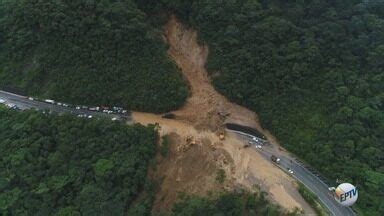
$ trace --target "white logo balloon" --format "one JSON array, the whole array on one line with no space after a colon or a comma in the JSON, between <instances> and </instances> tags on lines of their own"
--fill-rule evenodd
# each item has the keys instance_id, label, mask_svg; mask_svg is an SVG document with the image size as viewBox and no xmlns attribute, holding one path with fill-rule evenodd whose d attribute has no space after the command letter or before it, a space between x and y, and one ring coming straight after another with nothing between
<instances>
[{"instance_id":1,"label":"white logo balloon","mask_svg":"<svg viewBox=\"0 0 384 216\"><path fill-rule=\"evenodd\" d=\"M343 206L350 206L354 204L357 200L358 196L358 191L356 187L349 183L341 183L335 190L335 200Z\"/></svg>"}]
</instances>

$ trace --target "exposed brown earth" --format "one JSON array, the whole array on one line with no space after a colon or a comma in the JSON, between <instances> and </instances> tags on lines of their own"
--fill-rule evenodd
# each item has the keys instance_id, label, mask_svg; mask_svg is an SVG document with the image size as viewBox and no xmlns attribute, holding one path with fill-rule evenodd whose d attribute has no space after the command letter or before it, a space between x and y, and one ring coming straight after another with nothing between
<instances>
[{"instance_id":1,"label":"exposed brown earth","mask_svg":"<svg viewBox=\"0 0 384 216\"><path fill-rule=\"evenodd\" d=\"M224 150L218 149L216 151L212 151L209 139L205 139L193 145L185 145L185 140L174 132L167 136L170 144L168 155L164 158L160 156L158 158L158 165L153 175L161 185L157 194L153 209L154 212L160 212L170 208L179 195L179 193L194 194L204 196L206 196L208 192L221 190L225 188L229 188L233 183L227 179L222 183L217 181L216 178L219 168L225 168L230 167L231 163L229 163L230 157Z\"/></svg>"},{"instance_id":2,"label":"exposed brown earth","mask_svg":"<svg viewBox=\"0 0 384 216\"><path fill-rule=\"evenodd\" d=\"M167 41L170 46L168 53L171 57L181 69L185 78L189 84L192 93L183 107L175 112L179 119L185 120L199 128L216 130L218 124L223 121L217 113L221 112L230 114L226 121L236 122L261 129L258 123L257 116L251 111L238 105L231 103L223 96L216 91L212 85L205 68L205 64L208 54L208 46L200 46L197 42L197 34L196 32L186 28L173 17L165 27L165 32Z\"/></svg>"},{"instance_id":3,"label":"exposed brown earth","mask_svg":"<svg viewBox=\"0 0 384 216\"><path fill-rule=\"evenodd\" d=\"M160 127L160 135L170 135L170 155L165 159L160 159L158 167L154 174L159 181L160 188L156 197L154 210L158 211L169 208L176 199L179 191L191 194L206 195L208 191L216 191L225 188L233 188L239 185L253 191L255 184L270 195L270 199L288 210L296 208L303 209L308 216L315 213L299 194L296 188L296 183L292 178L259 155L255 150L243 148L246 140L232 133L227 133L225 140L220 140L217 132L222 131L224 122L236 123L256 128L267 136L270 142L277 144L274 138L266 131L261 128L256 114L245 108L230 102L213 88L204 66L208 55L208 47L197 44L197 35L195 31L186 28L173 17L164 28L167 41L170 47L168 53L180 68L190 87L191 95L184 106L180 109L173 112L177 119L165 119L158 115L143 113L133 112L133 120L144 125L157 123ZM227 180L222 184L218 184L215 179L218 168L225 170ZM195 145L189 145L186 141L188 137L193 137ZM218 113L230 115L220 115Z\"/></svg>"}]
</instances>

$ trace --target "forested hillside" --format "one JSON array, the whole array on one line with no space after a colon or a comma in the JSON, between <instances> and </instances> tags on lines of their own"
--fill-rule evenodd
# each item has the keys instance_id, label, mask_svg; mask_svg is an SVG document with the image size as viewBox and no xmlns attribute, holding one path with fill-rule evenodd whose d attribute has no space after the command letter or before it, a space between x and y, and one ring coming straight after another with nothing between
<instances>
[{"instance_id":1,"label":"forested hillside","mask_svg":"<svg viewBox=\"0 0 384 216\"><path fill-rule=\"evenodd\" d=\"M128 215L143 215L150 212L152 194L144 195L147 179L147 168L150 160L154 158L157 134L152 127L134 126L129 126L111 121L82 119L70 116L50 116L31 111L21 113L0 108L0 215Z\"/></svg>"},{"instance_id":2,"label":"forested hillside","mask_svg":"<svg viewBox=\"0 0 384 216\"><path fill-rule=\"evenodd\" d=\"M237 103L254 110L259 114L264 127L270 130L281 142L285 147L309 163L327 176L332 184L337 180L354 183L359 189L358 207L367 215L384 215L384 194L382 189L384 185L384 2L375 0L366 1L352 0L301 0L297 1L275 0L204 0L160 1L146 0L139 5L150 14L173 13L186 23L198 30L200 41L209 45L210 50L208 62L206 66L212 76L215 87L222 93Z\"/></svg>"},{"instance_id":3,"label":"forested hillside","mask_svg":"<svg viewBox=\"0 0 384 216\"><path fill-rule=\"evenodd\" d=\"M188 93L180 74L174 63L166 56L166 47L161 37L161 28L155 28L148 23L146 15L140 10L132 0L119 0L91 1L81 0L77 1L61 0L39 1L31 0L0 0L0 87L20 89L30 95L37 95L73 103L93 105L118 105L131 109L155 112L164 112L182 105Z\"/></svg>"},{"instance_id":4,"label":"forested hillside","mask_svg":"<svg viewBox=\"0 0 384 216\"><path fill-rule=\"evenodd\" d=\"M253 194L244 192L226 192L224 193L210 196L206 198L194 196L187 196L183 197L176 203L174 205L169 215L172 216L196 216L227 215L229 216L252 215L284 216L285 215L290 216L301 215L297 212L286 213L276 205L270 203L266 198L264 193L257 193Z\"/></svg>"},{"instance_id":5,"label":"forested hillside","mask_svg":"<svg viewBox=\"0 0 384 216\"><path fill-rule=\"evenodd\" d=\"M265 128L269 129L286 148L319 170L334 184L336 179L356 184L359 189L358 207L366 215L384 215L384 94L384 2L379 0L171 0L0 0L0 87L11 87L23 90L30 95L37 95L73 103L88 104L120 105L127 108L155 112L163 112L181 106L187 96L187 90L175 65L166 56L166 47L161 37L161 25L155 26L166 14L176 14L182 21L198 30L200 42L209 44L209 58L206 66L211 74L215 87L228 98L257 112ZM16 214L27 212L38 214L95 210L117 212L127 209L142 186L148 160L153 153L152 147L155 136L152 130L139 127L127 128L111 123L99 124L94 120L88 122L68 117L49 118L37 113L17 113L1 110L0 115L0 164L0 210ZM126 175L135 176L134 181L122 181ZM115 203L110 210L108 202ZM75 174L82 177L73 178Z\"/></svg>"}]
</instances>

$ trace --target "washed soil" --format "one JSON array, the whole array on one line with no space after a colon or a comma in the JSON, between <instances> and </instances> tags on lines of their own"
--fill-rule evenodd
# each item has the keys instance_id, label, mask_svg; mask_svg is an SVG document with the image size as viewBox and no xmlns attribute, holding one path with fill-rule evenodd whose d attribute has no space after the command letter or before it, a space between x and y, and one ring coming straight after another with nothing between
<instances>
[{"instance_id":1,"label":"washed soil","mask_svg":"<svg viewBox=\"0 0 384 216\"><path fill-rule=\"evenodd\" d=\"M166 38L169 45L168 54L176 63L180 67L185 79L189 85L191 94L184 106L180 109L174 112L179 120L184 120L200 129L207 129L216 130L222 125L223 121L233 122L261 129L259 125L257 116L251 111L236 104L230 102L222 95L217 92L212 85L211 81L205 68L205 64L208 54L208 46L197 44L197 33L194 31L185 27L173 17L170 20L165 27ZM226 115L230 115L225 118L222 118Z\"/></svg>"},{"instance_id":2,"label":"washed soil","mask_svg":"<svg viewBox=\"0 0 384 216\"><path fill-rule=\"evenodd\" d=\"M220 169L233 169L228 161L232 159L223 149L218 149L212 152L210 148L211 143L209 139L204 139L193 145L185 145L185 141L182 137L175 133L172 133L167 136L169 143L169 150L167 156L158 156L157 161L158 166L153 174L158 185L161 185L156 193L157 194L153 208L153 212L157 212L157 213L165 211L171 207L175 200L179 198L180 194L191 194L203 196L207 196L208 193L214 191L218 191L231 188L233 184L229 179L224 178L223 182L216 180L218 171Z\"/></svg>"},{"instance_id":3,"label":"washed soil","mask_svg":"<svg viewBox=\"0 0 384 216\"><path fill-rule=\"evenodd\" d=\"M175 119L166 119L154 114L135 112L131 113L134 121L145 125L158 123L161 136L168 135L170 139L170 154L165 158L158 158L158 167L152 174L158 183L159 189L156 194L154 211L159 212L167 209L177 200L179 192L190 194L205 195L210 191L216 191L226 189L232 189L240 186L252 190L260 188L268 193L271 200L290 211L296 208L302 209L306 215L314 215L313 211L300 195L297 190L297 184L291 177L268 161L263 158L255 151L243 146L247 141L238 135L227 132L223 141L217 136L223 132L225 123L234 123L255 128L266 136L269 141L277 148L280 148L274 137L260 126L257 115L253 112L229 101L215 90L205 68L205 64L208 54L208 47L197 43L197 33L192 29L186 28L173 16L164 28L165 37L169 45L168 54L179 67L190 89L191 94L182 108L173 112ZM216 180L216 174L218 169L224 169L226 177L225 183L219 184ZM191 137L194 144L190 144Z\"/></svg>"}]
</instances>

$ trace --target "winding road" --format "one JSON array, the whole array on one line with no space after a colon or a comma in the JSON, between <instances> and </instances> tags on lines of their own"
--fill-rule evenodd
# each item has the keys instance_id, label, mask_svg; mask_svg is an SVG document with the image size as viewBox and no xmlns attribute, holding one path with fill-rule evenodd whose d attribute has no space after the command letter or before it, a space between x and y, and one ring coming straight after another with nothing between
<instances>
[{"instance_id":1,"label":"winding road","mask_svg":"<svg viewBox=\"0 0 384 216\"><path fill-rule=\"evenodd\" d=\"M352 216L356 215L351 208L340 206L329 191L328 188L330 187L324 183L318 176L313 173L298 161L286 153L281 152L277 151L270 145L265 145L261 148L253 148L267 160L271 161L270 160L271 155L277 156L280 160L279 164L275 163L274 164L286 172L305 186L317 196L319 200L327 209L330 214L334 216ZM248 141L256 136L242 132L243 131L229 130L246 137ZM288 173L288 169L292 169L293 175Z\"/></svg>"}]
</instances>

